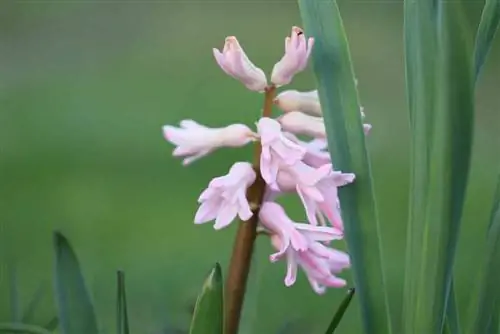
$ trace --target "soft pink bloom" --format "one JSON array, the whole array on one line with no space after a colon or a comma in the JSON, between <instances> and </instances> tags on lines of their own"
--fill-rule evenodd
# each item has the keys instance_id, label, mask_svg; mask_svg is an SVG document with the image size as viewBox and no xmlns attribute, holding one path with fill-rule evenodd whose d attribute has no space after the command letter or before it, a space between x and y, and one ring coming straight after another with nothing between
<instances>
[{"instance_id":1,"label":"soft pink bloom","mask_svg":"<svg viewBox=\"0 0 500 334\"><path fill-rule=\"evenodd\" d=\"M317 138L307 142L300 140L294 135L290 133L286 133L286 136L293 141L306 149L306 153L302 160L305 164L315 168L318 168L324 165L332 163L330 155L328 151L325 151L329 148L326 139L327 138Z\"/></svg>"},{"instance_id":2,"label":"soft pink bloom","mask_svg":"<svg viewBox=\"0 0 500 334\"><path fill-rule=\"evenodd\" d=\"M283 112L300 111L308 114L314 116L321 116L322 114L317 90L305 92L301 92L296 90L288 90L280 92L274 100L274 102Z\"/></svg>"},{"instance_id":3,"label":"soft pink bloom","mask_svg":"<svg viewBox=\"0 0 500 334\"><path fill-rule=\"evenodd\" d=\"M221 147L240 147L258 139L258 135L245 125L241 124L235 124L220 128L208 128L192 120L184 120L180 122L180 127L176 127L168 125L163 126L163 133L166 140L177 146L172 154L177 157L187 157L182 161L185 166Z\"/></svg>"},{"instance_id":4,"label":"soft pink bloom","mask_svg":"<svg viewBox=\"0 0 500 334\"><path fill-rule=\"evenodd\" d=\"M279 168L283 165L290 166L296 163L302 159L306 153L306 149L287 138L282 131L281 126L276 120L264 117L258 121L257 126L261 141L262 149L260 160L260 167L262 176L268 185L272 186L274 185Z\"/></svg>"},{"instance_id":5,"label":"soft pink bloom","mask_svg":"<svg viewBox=\"0 0 500 334\"><path fill-rule=\"evenodd\" d=\"M314 42L314 39L311 37L306 40L306 38L302 29L298 27L292 27L291 36L285 38L285 53L281 60L274 65L271 76L271 82L277 86L285 85L290 83L295 74L304 70L307 65L308 59L311 53Z\"/></svg>"},{"instance_id":6,"label":"soft pink bloom","mask_svg":"<svg viewBox=\"0 0 500 334\"><path fill-rule=\"evenodd\" d=\"M326 138L326 132L324 123L323 118L319 117L311 116L302 112L298 111L291 111L284 114L277 118L281 125L284 131L292 133L296 135L305 135L316 138Z\"/></svg>"},{"instance_id":7,"label":"soft pink bloom","mask_svg":"<svg viewBox=\"0 0 500 334\"><path fill-rule=\"evenodd\" d=\"M286 90L277 95L273 102L284 112L287 113L298 111L313 116L322 116L322 112L319 100L318 92L317 90L302 92L295 90ZM372 127L370 124L363 124L363 129L366 136L370 131ZM363 121L365 117L364 111L363 113L364 108L360 106L360 110L362 117Z\"/></svg>"},{"instance_id":8,"label":"soft pink bloom","mask_svg":"<svg viewBox=\"0 0 500 334\"><path fill-rule=\"evenodd\" d=\"M231 168L227 175L215 178L209 183L208 188L203 191L198 200L201 204L195 216L195 223L200 224L215 220L214 229L218 230L228 226L238 215L241 220L245 221L251 218L253 214L246 197L246 192L248 188L256 180L256 174L251 164L246 162L237 162Z\"/></svg>"},{"instance_id":9,"label":"soft pink bloom","mask_svg":"<svg viewBox=\"0 0 500 334\"><path fill-rule=\"evenodd\" d=\"M287 262L287 271L284 282L286 286L291 286L296 282L298 266L302 267L314 291L319 294L323 294L327 287L339 288L346 286L346 281L336 276L343 270L350 267L350 260L348 255L344 252L327 247L317 239L310 235L304 235L308 243L308 247L306 251L298 251L291 247L287 247L284 253L280 255L275 259L277 260L285 257ZM271 242L274 248L280 251L284 248L283 244L287 242L278 234L271 235Z\"/></svg>"},{"instance_id":10,"label":"soft pink bloom","mask_svg":"<svg viewBox=\"0 0 500 334\"><path fill-rule=\"evenodd\" d=\"M332 170L332 165L326 164L316 169L301 162L287 168L281 168L279 171L276 184L278 189L284 192L297 192L304 206L308 220L313 225L318 225L318 215L322 223L325 216L334 227L343 230L343 223L341 219L337 188L348 184L354 181L354 174L341 172Z\"/></svg>"},{"instance_id":11,"label":"soft pink bloom","mask_svg":"<svg viewBox=\"0 0 500 334\"><path fill-rule=\"evenodd\" d=\"M263 92L267 85L267 81L265 73L251 62L237 40L235 36L230 36L225 39L225 43L222 52L215 48L213 50L214 56L218 64L224 72L243 83L249 90Z\"/></svg>"},{"instance_id":12,"label":"soft pink bloom","mask_svg":"<svg viewBox=\"0 0 500 334\"><path fill-rule=\"evenodd\" d=\"M280 248L278 248L278 252L271 255L270 259L273 263L290 249L299 252L306 251L309 246L309 240L313 239L319 241L328 241L341 239L343 236L342 232L334 228L318 226L313 226L309 224L300 224L293 221L289 218L282 206L274 202L264 202L259 213L259 217L262 225L274 235L278 235L281 241Z\"/></svg>"}]
</instances>

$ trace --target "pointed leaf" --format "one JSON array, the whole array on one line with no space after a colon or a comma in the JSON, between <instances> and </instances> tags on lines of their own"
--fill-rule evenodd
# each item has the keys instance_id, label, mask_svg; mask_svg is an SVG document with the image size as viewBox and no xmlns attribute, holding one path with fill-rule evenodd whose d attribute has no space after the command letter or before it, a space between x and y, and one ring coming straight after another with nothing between
<instances>
[{"instance_id":1,"label":"pointed leaf","mask_svg":"<svg viewBox=\"0 0 500 334\"><path fill-rule=\"evenodd\" d=\"M43 328L38 326L25 324L21 323L0 323L0 333L10 333L10 334L14 333L25 334L51 334L51 332Z\"/></svg>"},{"instance_id":2,"label":"pointed leaf","mask_svg":"<svg viewBox=\"0 0 500 334\"><path fill-rule=\"evenodd\" d=\"M44 296L45 292L45 288L44 284L40 284L34 294L26 309L23 314L22 321L24 323L28 323L32 322L35 314L36 310L40 304L40 303Z\"/></svg>"},{"instance_id":3,"label":"pointed leaf","mask_svg":"<svg viewBox=\"0 0 500 334\"><path fill-rule=\"evenodd\" d=\"M475 43L474 58L476 79L478 77L485 62L492 45L494 38L500 24L500 0L486 0L482 13L481 18L476 37Z\"/></svg>"},{"instance_id":4,"label":"pointed leaf","mask_svg":"<svg viewBox=\"0 0 500 334\"><path fill-rule=\"evenodd\" d=\"M125 281L125 273L122 271L118 271L117 274L117 334L129 334L129 329L128 316L126 296Z\"/></svg>"},{"instance_id":5,"label":"pointed leaf","mask_svg":"<svg viewBox=\"0 0 500 334\"><path fill-rule=\"evenodd\" d=\"M222 273L220 265L217 263L205 281L201 292L197 299L189 333L192 334L223 334L223 284Z\"/></svg>"},{"instance_id":6,"label":"pointed leaf","mask_svg":"<svg viewBox=\"0 0 500 334\"><path fill-rule=\"evenodd\" d=\"M356 174L356 180L353 184L339 189L339 195L342 206L342 213L348 250L351 258L354 282L360 302L363 325L366 333L391 333L392 329L385 283L381 234L372 182L371 168L366 147L357 92L347 39L337 3L333 0L299 0L299 7L306 34L316 38L312 54L313 66L318 86L318 90L327 133L329 150L336 163L336 168L345 172L352 172Z\"/></svg>"},{"instance_id":7,"label":"pointed leaf","mask_svg":"<svg viewBox=\"0 0 500 334\"><path fill-rule=\"evenodd\" d=\"M460 334L462 333L461 329L457 303L455 294L456 294L454 283L452 280L451 284L450 293L447 307L446 316L446 320L445 333L454 334Z\"/></svg>"},{"instance_id":8,"label":"pointed leaf","mask_svg":"<svg viewBox=\"0 0 500 334\"><path fill-rule=\"evenodd\" d=\"M355 293L355 290L356 289L352 288L347 291L347 295L339 306L325 334L333 334L337 328L341 321Z\"/></svg>"},{"instance_id":9,"label":"pointed leaf","mask_svg":"<svg viewBox=\"0 0 500 334\"><path fill-rule=\"evenodd\" d=\"M408 247L404 305L404 332L441 333L444 327L445 313L450 294L453 265L469 169L474 115L474 80L472 72L470 30L467 26L462 1L432 0L413 1L406 0L406 22L407 68L412 137L412 195L408 233ZM413 60L417 65L408 64ZM427 94L430 100L424 100ZM427 39L429 47L425 48Z\"/></svg>"},{"instance_id":10,"label":"pointed leaf","mask_svg":"<svg viewBox=\"0 0 500 334\"><path fill-rule=\"evenodd\" d=\"M82 275L77 257L67 239L60 233L56 232L54 236L55 260L55 288L58 316L63 334L88 333L98 333L98 328L93 305Z\"/></svg>"},{"instance_id":11,"label":"pointed leaf","mask_svg":"<svg viewBox=\"0 0 500 334\"><path fill-rule=\"evenodd\" d=\"M499 330L499 326L498 319L500 311L500 294L498 290L498 282L500 282L500 176L497 185L497 189L491 214L489 230L487 238L486 255L485 253L479 296L479 301L476 309L476 314L473 327L470 333L498 334Z\"/></svg>"}]
</instances>

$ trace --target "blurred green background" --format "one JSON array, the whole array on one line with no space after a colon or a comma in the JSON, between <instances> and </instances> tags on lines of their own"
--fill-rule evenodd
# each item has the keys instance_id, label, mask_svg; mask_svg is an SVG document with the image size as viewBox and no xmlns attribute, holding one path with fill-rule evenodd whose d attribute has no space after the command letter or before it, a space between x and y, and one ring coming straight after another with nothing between
<instances>
[{"instance_id":1,"label":"blurred green background","mask_svg":"<svg viewBox=\"0 0 500 334\"><path fill-rule=\"evenodd\" d=\"M160 126L191 118L212 127L239 121L251 125L260 114L262 95L247 91L241 84L223 74L213 60L211 47L221 48L226 35L236 35L252 60L268 72L282 55L284 38L292 25L301 25L295 1L5 1L0 2L0 230L2 241L2 266L0 274L0 322L10 319L6 257L17 261L20 292L26 302L41 283L46 285L47 297L37 315L41 322L55 312L51 297L52 231L57 228L67 235L77 252L95 300L104 334L114 332L115 292L115 269L126 270L133 333L164 334L167 324L186 329L189 319L189 305L194 301L206 273L216 260L227 266L235 227L215 233L210 225L193 225L197 197L212 177L225 174L232 162L250 157L251 148L219 151L187 168L171 157L172 146L163 140ZM394 315L398 316L402 285L407 209L409 139L404 84L402 1L340 1L365 111L374 127L369 140L384 236L389 288ZM465 309L480 258L495 176L500 162L500 44L497 39L478 87L476 129L471 179L456 274L461 309ZM266 240L259 240L249 288L241 333L275 333L288 320L304 321L309 327L300 334L324 329L345 290L332 290L324 296L314 295L302 273L295 287L283 287L284 265L268 263L270 248ZM360 326L356 301L342 322L342 333L359 333ZM315 88L311 72L304 72L288 89L306 90ZM471 24L475 26L482 7L481 1L470 4ZM297 221L305 217L299 206L288 205Z\"/></svg>"}]
</instances>

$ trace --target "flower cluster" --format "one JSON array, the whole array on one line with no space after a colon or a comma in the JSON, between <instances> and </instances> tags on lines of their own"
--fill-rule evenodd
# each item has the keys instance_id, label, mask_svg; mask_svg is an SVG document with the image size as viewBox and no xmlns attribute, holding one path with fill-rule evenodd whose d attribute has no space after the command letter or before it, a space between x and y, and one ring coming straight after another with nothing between
<instances>
[{"instance_id":1,"label":"flower cluster","mask_svg":"<svg viewBox=\"0 0 500 334\"><path fill-rule=\"evenodd\" d=\"M270 262L285 260L288 266L284 284L289 287L295 283L298 267L302 268L315 292L321 294L329 287L343 287L347 282L336 275L350 266L349 256L344 252L328 247L331 241L343 239L343 225L337 193L338 188L353 182L356 175L335 170L327 150L326 134L317 91L303 92L288 90L270 98L283 113L276 119L271 118L269 110L257 121L255 131L243 124L234 124L221 128L209 128L191 120L182 120L179 127L167 125L162 128L165 139L176 146L173 155L184 158L183 163L187 165L219 148L226 147L241 147L251 142L257 142L260 146L260 160L253 165L248 162L235 162L226 175L214 178L198 198L200 205L194 219L196 224L200 224L215 221L214 228L218 230L227 227L237 216L243 221L258 217L259 226L269 237L276 252L270 255ZM269 84L264 72L250 61L236 38L232 36L226 38L223 50L213 49L215 60L224 72L242 83L250 90L273 95L276 88L290 83L295 74L305 69L314 43L314 38L306 38L301 28L293 27L290 36L285 39L285 54L273 68ZM308 222L297 223L287 215L283 207L276 202L276 198L288 194L297 194L303 204ZM258 178L260 174L266 185L262 203L249 203L246 192ZM311 136L311 141L302 141L297 136ZM364 124L365 134L370 130L370 125Z\"/></svg>"}]
</instances>

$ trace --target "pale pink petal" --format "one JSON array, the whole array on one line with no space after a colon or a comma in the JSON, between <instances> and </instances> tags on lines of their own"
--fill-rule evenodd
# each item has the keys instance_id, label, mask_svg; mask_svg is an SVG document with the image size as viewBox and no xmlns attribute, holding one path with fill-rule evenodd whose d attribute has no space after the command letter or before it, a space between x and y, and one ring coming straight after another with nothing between
<instances>
[{"instance_id":1,"label":"pale pink petal","mask_svg":"<svg viewBox=\"0 0 500 334\"><path fill-rule=\"evenodd\" d=\"M284 281L286 286L289 287L293 285L296 282L298 265L297 261L294 256L293 252L289 251L288 253L287 251L287 271L286 276Z\"/></svg>"},{"instance_id":2,"label":"pale pink petal","mask_svg":"<svg viewBox=\"0 0 500 334\"><path fill-rule=\"evenodd\" d=\"M202 203L197 211L194 219L195 223L196 224L200 224L205 223L212 220L216 218L218 210L219 210L220 206L220 201L207 201L203 203Z\"/></svg>"},{"instance_id":3,"label":"pale pink petal","mask_svg":"<svg viewBox=\"0 0 500 334\"><path fill-rule=\"evenodd\" d=\"M214 229L218 230L226 227L234 220L237 215L238 211L238 207L234 205L230 205L226 204L226 205L222 207L219 211L214 225Z\"/></svg>"}]
</instances>

